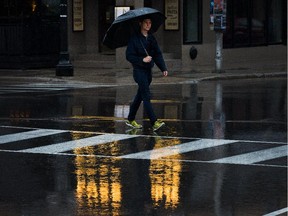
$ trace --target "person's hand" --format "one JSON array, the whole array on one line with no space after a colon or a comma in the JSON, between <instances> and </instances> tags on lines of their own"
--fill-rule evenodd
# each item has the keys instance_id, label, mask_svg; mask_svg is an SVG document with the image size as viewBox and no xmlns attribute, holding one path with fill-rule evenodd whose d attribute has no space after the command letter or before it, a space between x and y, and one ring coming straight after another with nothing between
<instances>
[{"instance_id":1,"label":"person's hand","mask_svg":"<svg viewBox=\"0 0 288 216\"><path fill-rule=\"evenodd\" d=\"M163 71L163 74L165 77L168 76L168 71Z\"/></svg>"},{"instance_id":2,"label":"person's hand","mask_svg":"<svg viewBox=\"0 0 288 216\"><path fill-rule=\"evenodd\" d=\"M150 63L152 59L152 57L150 56L145 56L147 57L143 58L143 62L148 63Z\"/></svg>"}]
</instances>

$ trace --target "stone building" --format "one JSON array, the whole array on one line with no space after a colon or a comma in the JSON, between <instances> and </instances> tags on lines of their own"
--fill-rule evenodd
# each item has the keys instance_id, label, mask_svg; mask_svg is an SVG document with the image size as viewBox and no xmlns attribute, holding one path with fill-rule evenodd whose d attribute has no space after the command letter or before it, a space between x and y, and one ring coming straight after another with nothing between
<instances>
[{"instance_id":1,"label":"stone building","mask_svg":"<svg viewBox=\"0 0 288 216\"><path fill-rule=\"evenodd\" d=\"M68 21L68 49L71 62L74 67L111 68L125 68L130 67L124 56L125 47L114 50L109 49L102 44L103 37L117 14L124 10L142 7L153 7L164 13L168 21L155 33L170 70L194 70L213 69L215 64L215 31L211 30L210 17L210 6L211 0L119 0L13 0L5 0L0 2L0 68L20 68L55 67L59 59L60 45L60 38L59 5L67 1ZM223 69L255 68L272 66L276 64L286 65L287 51L287 0L226 0L226 29L223 34Z\"/></svg>"}]
</instances>

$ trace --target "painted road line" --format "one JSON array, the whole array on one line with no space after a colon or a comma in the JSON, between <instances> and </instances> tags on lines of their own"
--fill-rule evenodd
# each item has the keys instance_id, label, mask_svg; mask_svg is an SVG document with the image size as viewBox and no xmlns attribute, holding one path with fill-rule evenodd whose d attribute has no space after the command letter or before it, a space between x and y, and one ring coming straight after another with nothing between
<instances>
[{"instance_id":1,"label":"painted road line","mask_svg":"<svg viewBox=\"0 0 288 216\"><path fill-rule=\"evenodd\" d=\"M281 209L277 211L272 212L268 214L262 215L265 216L276 216L282 214L286 212L288 212L288 207Z\"/></svg>"},{"instance_id":2,"label":"painted road line","mask_svg":"<svg viewBox=\"0 0 288 216\"><path fill-rule=\"evenodd\" d=\"M21 91L25 92L38 91L45 91L58 90L62 90L67 88L59 87L32 87L34 86L30 87L12 86L8 86L10 87L2 87L1 86L0 91L14 91L18 92Z\"/></svg>"},{"instance_id":3,"label":"painted road line","mask_svg":"<svg viewBox=\"0 0 288 216\"><path fill-rule=\"evenodd\" d=\"M67 90L67 88L57 87L59 88L54 87L50 88L46 87L41 88L41 87L23 87L9 87L5 88L0 88L0 94L6 94L23 93L39 93L43 92L58 91Z\"/></svg>"},{"instance_id":4,"label":"painted road line","mask_svg":"<svg viewBox=\"0 0 288 216\"><path fill-rule=\"evenodd\" d=\"M287 156L287 145L284 146L276 147L263 150L257 151L252 152L233 156L219 159L208 161L211 162L219 163L238 164L251 164L260 162L264 161L278 158Z\"/></svg>"},{"instance_id":5,"label":"painted road line","mask_svg":"<svg viewBox=\"0 0 288 216\"><path fill-rule=\"evenodd\" d=\"M84 147L93 146L101 144L105 144L105 143L118 141L135 137L137 137L137 135L116 134L103 134L105 135L100 135L87 138L86 138L75 140L59 143L45 146L33 148L18 151L16 152L31 153L54 154L57 153L64 152L72 150L76 148L80 148Z\"/></svg>"},{"instance_id":6,"label":"painted road line","mask_svg":"<svg viewBox=\"0 0 288 216\"><path fill-rule=\"evenodd\" d=\"M212 139L199 139L201 140L193 141L173 146L170 146L162 148L146 151L120 156L117 158L122 158L141 159L158 159L164 157L175 155L188 152L204 149L217 146L234 143L238 141L232 140Z\"/></svg>"},{"instance_id":7,"label":"painted road line","mask_svg":"<svg viewBox=\"0 0 288 216\"><path fill-rule=\"evenodd\" d=\"M0 144L3 144L11 142L20 141L29 139L42 137L45 136L58 134L66 132L67 131L61 130L41 129L38 129L36 130L30 131L17 133L4 135L0 136Z\"/></svg>"}]
</instances>

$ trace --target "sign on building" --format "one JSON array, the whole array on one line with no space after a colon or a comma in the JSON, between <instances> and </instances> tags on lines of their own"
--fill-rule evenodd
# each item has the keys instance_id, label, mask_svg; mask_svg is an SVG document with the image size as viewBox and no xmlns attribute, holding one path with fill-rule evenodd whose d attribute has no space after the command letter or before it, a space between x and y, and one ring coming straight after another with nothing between
<instances>
[{"instance_id":1,"label":"sign on building","mask_svg":"<svg viewBox=\"0 0 288 216\"><path fill-rule=\"evenodd\" d=\"M218 31L222 31L226 30L226 12L227 14L226 5L226 0L210 0L210 29L213 30Z\"/></svg>"}]
</instances>

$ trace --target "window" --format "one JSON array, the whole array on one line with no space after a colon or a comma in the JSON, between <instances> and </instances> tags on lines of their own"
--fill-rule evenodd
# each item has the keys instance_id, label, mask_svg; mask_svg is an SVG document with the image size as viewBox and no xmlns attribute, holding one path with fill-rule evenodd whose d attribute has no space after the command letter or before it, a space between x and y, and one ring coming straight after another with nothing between
<instances>
[{"instance_id":1,"label":"window","mask_svg":"<svg viewBox=\"0 0 288 216\"><path fill-rule=\"evenodd\" d=\"M248 11L249 6L248 1L250 0L237 0L233 6L234 13L233 16L234 23L233 21L234 27L234 42L236 46L247 45L249 44L249 16Z\"/></svg>"},{"instance_id":2,"label":"window","mask_svg":"<svg viewBox=\"0 0 288 216\"><path fill-rule=\"evenodd\" d=\"M266 45L278 43L286 43L285 38L285 34L284 21L288 10L282 9L285 8L285 0L227 0L227 28L224 33L223 40L223 44L224 48L238 47L253 46Z\"/></svg>"},{"instance_id":3,"label":"window","mask_svg":"<svg viewBox=\"0 0 288 216\"><path fill-rule=\"evenodd\" d=\"M48 16L53 16L58 18L60 11L59 13L59 8L60 0L5 0L0 2L0 18L6 18L4 19L11 18L28 18L32 16L43 16L41 17Z\"/></svg>"},{"instance_id":4,"label":"window","mask_svg":"<svg viewBox=\"0 0 288 216\"><path fill-rule=\"evenodd\" d=\"M266 18L265 16L266 12L266 8L265 1L261 0L254 0L252 1L251 14L251 44L254 45L260 45L265 43L266 42L265 25Z\"/></svg>"},{"instance_id":5,"label":"window","mask_svg":"<svg viewBox=\"0 0 288 216\"><path fill-rule=\"evenodd\" d=\"M183 9L183 16L184 14L183 21L183 31L183 40L185 44L194 43L201 43L202 41L202 0L184 0Z\"/></svg>"},{"instance_id":6,"label":"window","mask_svg":"<svg viewBox=\"0 0 288 216\"><path fill-rule=\"evenodd\" d=\"M272 0L268 2L268 42L271 43L281 43L282 41L282 34L284 23L282 25L282 17L287 17L283 15L282 8L287 8L287 6L282 5L280 0Z\"/></svg>"},{"instance_id":7,"label":"window","mask_svg":"<svg viewBox=\"0 0 288 216\"><path fill-rule=\"evenodd\" d=\"M39 55L50 55L59 54L60 33L59 32L59 10L60 0L5 0L0 2L0 55L6 55L8 59L9 56L18 55L28 56Z\"/></svg>"}]
</instances>

